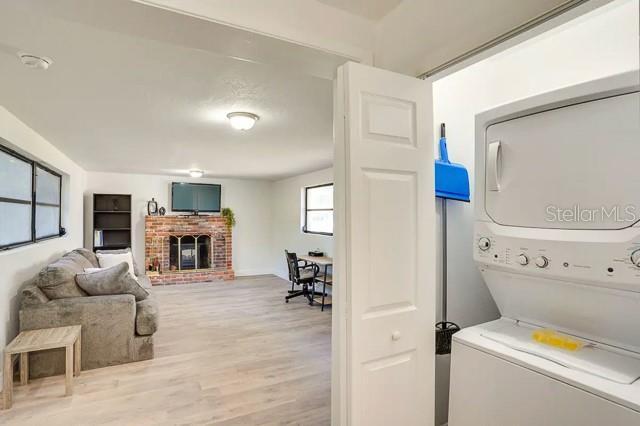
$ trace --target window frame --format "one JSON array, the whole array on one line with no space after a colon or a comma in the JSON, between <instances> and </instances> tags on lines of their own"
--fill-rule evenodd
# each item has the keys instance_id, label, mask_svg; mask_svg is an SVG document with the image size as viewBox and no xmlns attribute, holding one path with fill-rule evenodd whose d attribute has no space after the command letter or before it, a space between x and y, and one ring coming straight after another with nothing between
<instances>
[{"instance_id":1,"label":"window frame","mask_svg":"<svg viewBox=\"0 0 640 426\"><path fill-rule=\"evenodd\" d=\"M317 211L331 211L333 214L334 208L328 209L329 208L321 209L308 209L308 190L313 189L320 188L330 186L334 186L333 182L328 183L304 187L304 207L303 211L304 217L304 221L302 231L307 234L322 235L329 236L333 236L333 232L330 233L324 232L309 231L307 227L308 216L308 212Z\"/></svg>"},{"instance_id":2,"label":"window frame","mask_svg":"<svg viewBox=\"0 0 640 426\"><path fill-rule=\"evenodd\" d=\"M33 177L32 181L33 185L32 222L32 229L34 240L34 242L37 242L49 239L60 237L62 226L62 175L54 171L42 164L34 161L33 164ZM37 195L36 191L37 185L37 170L38 168L55 176L59 179L58 190L58 204L39 202L37 202ZM59 211L58 220L58 233L45 236L38 238L36 237L37 233L36 226L36 210L38 206L58 207Z\"/></svg>"},{"instance_id":3,"label":"window frame","mask_svg":"<svg viewBox=\"0 0 640 426\"><path fill-rule=\"evenodd\" d=\"M15 151L0 143L0 151L21 161L28 163L31 167L31 198L30 202L31 206L31 238L25 241L12 243L4 245L0 245L0 252L40 242L49 239L62 237L62 175L41 163L31 159ZM37 202L36 192L37 182L37 169L39 168L55 176L59 179L59 191L58 204ZM58 228L58 233L38 238L36 238L36 205L56 207L59 207ZM19 204L30 204L23 200L0 197L0 201L8 203ZM0 142L5 140L0 138Z\"/></svg>"}]
</instances>

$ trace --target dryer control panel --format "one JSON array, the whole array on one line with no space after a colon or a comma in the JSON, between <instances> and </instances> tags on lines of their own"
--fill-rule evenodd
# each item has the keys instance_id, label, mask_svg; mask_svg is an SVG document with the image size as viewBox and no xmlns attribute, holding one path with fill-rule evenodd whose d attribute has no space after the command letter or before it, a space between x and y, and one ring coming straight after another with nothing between
<instances>
[{"instance_id":1,"label":"dryer control panel","mask_svg":"<svg viewBox=\"0 0 640 426\"><path fill-rule=\"evenodd\" d=\"M632 228L616 231L574 231L508 227L484 222L476 222L475 236L474 259L481 267L504 270L517 273L584 283L604 287L640 292L640 228Z\"/></svg>"}]
</instances>

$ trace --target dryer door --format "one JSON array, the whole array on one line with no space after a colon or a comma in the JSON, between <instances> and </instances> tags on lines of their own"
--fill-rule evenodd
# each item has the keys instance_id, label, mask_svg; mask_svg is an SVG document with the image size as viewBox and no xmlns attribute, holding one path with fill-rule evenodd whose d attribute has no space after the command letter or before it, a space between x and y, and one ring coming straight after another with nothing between
<instances>
[{"instance_id":1,"label":"dryer door","mask_svg":"<svg viewBox=\"0 0 640 426\"><path fill-rule=\"evenodd\" d=\"M486 170L485 175L485 208L488 215L498 224L513 226L564 229L620 229L629 227L640 221L640 94L636 92L572 105L492 124L485 131Z\"/></svg>"}]
</instances>

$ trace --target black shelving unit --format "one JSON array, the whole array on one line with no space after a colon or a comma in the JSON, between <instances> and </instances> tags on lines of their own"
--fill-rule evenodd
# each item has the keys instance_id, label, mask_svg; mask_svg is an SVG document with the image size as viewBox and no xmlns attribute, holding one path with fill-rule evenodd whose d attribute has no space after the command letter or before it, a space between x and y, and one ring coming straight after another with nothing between
<instances>
[{"instance_id":1,"label":"black shelving unit","mask_svg":"<svg viewBox=\"0 0 640 426\"><path fill-rule=\"evenodd\" d=\"M93 194L93 250L108 249L121 249L131 247L131 194Z\"/></svg>"}]
</instances>

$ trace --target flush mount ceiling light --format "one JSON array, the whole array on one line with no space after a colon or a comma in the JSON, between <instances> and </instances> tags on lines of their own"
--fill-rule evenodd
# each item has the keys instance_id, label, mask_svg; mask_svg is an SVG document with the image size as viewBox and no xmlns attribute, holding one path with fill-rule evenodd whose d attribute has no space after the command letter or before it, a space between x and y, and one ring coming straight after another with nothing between
<instances>
[{"instance_id":1,"label":"flush mount ceiling light","mask_svg":"<svg viewBox=\"0 0 640 426\"><path fill-rule=\"evenodd\" d=\"M255 114L247 112L233 112L226 115L234 129L241 130L248 130L252 128L257 120L259 120L259 116Z\"/></svg>"},{"instance_id":2,"label":"flush mount ceiling light","mask_svg":"<svg viewBox=\"0 0 640 426\"><path fill-rule=\"evenodd\" d=\"M28 68L37 69L47 70L52 63L53 63L52 59L45 57L41 57L36 55L25 53L18 53L18 56L23 64Z\"/></svg>"},{"instance_id":3,"label":"flush mount ceiling light","mask_svg":"<svg viewBox=\"0 0 640 426\"><path fill-rule=\"evenodd\" d=\"M194 178L199 178L203 176L204 174L205 173L201 170L195 170L195 169L189 171L190 176Z\"/></svg>"}]
</instances>

